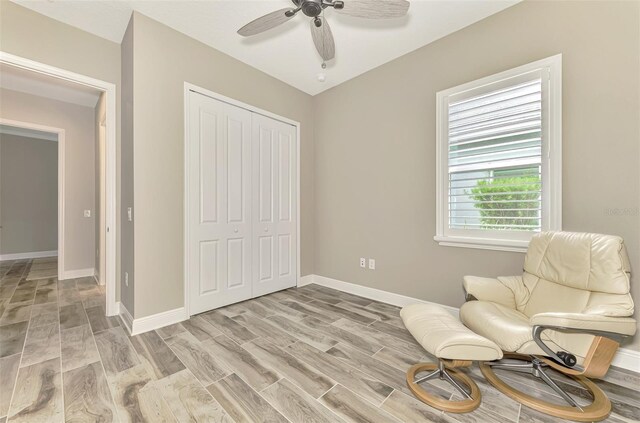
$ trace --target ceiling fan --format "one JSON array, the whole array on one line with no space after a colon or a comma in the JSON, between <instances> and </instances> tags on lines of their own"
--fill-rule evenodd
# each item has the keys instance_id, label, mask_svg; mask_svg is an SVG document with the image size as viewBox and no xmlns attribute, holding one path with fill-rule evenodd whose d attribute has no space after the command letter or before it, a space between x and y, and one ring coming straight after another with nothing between
<instances>
[{"instance_id":1,"label":"ceiling fan","mask_svg":"<svg viewBox=\"0 0 640 423\"><path fill-rule=\"evenodd\" d=\"M397 18L406 15L409 8L409 1L403 0L292 0L295 7L277 10L254 20L245 25L237 31L239 35L247 37L255 35L271 29L288 21L301 11L306 16L311 18L310 27L313 41L318 52L324 61L332 60L335 55L335 44L330 27L322 15L323 10L330 7L340 13L356 17L372 19L380 19Z\"/></svg>"}]
</instances>

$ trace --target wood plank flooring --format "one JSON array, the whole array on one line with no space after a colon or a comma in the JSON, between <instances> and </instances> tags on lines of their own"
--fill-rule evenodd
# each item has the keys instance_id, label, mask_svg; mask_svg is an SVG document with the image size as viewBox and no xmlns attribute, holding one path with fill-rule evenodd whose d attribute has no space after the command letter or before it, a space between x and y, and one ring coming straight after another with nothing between
<instances>
[{"instance_id":1,"label":"wood plank flooring","mask_svg":"<svg viewBox=\"0 0 640 423\"><path fill-rule=\"evenodd\" d=\"M290 289L195 316L186 321L130 338L117 317L105 317L104 289L91 278L57 281L57 266L53 258L0 262L0 422L212 422L261 423L430 422L445 423L500 422L527 423L560 421L529 409L499 393L484 380L476 366L463 370L478 382L484 401L477 411L461 415L443 413L416 400L407 389L404 378L408 366L430 359L404 328L397 307L315 285ZM596 381L609 395L614 406L608 422L640 422L640 375L612 368L604 381ZM512 384L536 397L561 401L551 389L529 376L511 373L500 374ZM556 373L553 377L581 403L589 403L588 393L571 381ZM443 397L457 397L450 386L439 380L429 382L428 389Z\"/></svg>"}]
</instances>

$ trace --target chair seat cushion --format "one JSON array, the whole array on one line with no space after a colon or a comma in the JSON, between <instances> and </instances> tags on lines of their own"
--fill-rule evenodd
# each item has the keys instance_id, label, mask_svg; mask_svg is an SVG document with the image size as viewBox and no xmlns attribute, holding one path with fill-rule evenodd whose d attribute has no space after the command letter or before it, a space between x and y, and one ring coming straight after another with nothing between
<instances>
[{"instance_id":1,"label":"chair seat cushion","mask_svg":"<svg viewBox=\"0 0 640 423\"><path fill-rule=\"evenodd\" d=\"M403 308L400 313L406 327L416 340L431 354L438 358L456 360L489 361L502 358L502 350L493 342L471 331L444 308L436 305L426 304L414 304Z\"/></svg>"},{"instance_id":2,"label":"chair seat cushion","mask_svg":"<svg viewBox=\"0 0 640 423\"><path fill-rule=\"evenodd\" d=\"M471 301L464 304L460 310L460 319L465 326L469 328L474 332L492 340L494 342L499 345L502 350L509 352L515 352L523 345L528 342L533 340L532 327L529 323L529 318L525 315L517 310L511 309L500 304L486 301Z\"/></svg>"}]
</instances>

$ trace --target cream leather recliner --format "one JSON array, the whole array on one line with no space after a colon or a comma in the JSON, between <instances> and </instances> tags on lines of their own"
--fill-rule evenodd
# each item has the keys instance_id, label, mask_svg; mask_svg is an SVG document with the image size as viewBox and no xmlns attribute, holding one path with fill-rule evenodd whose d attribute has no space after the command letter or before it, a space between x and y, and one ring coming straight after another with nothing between
<instances>
[{"instance_id":1,"label":"cream leather recliner","mask_svg":"<svg viewBox=\"0 0 640 423\"><path fill-rule=\"evenodd\" d=\"M630 266L624 243L621 237L588 233L544 232L532 237L525 259L523 275L493 278L464 277L464 287L468 300L460 310L461 321L471 330L495 342L506 353L516 353L532 360L530 373L542 378L574 408L582 408L544 373L544 367L552 367L568 375L600 378L605 375L622 337L635 335L637 325L633 318L634 304L630 294ZM483 364L483 372L489 381L496 376L489 368L499 368L523 371L523 367L496 362ZM577 416L560 413L553 415L578 420ZM522 402L522 397L511 392L504 392Z\"/></svg>"}]
</instances>

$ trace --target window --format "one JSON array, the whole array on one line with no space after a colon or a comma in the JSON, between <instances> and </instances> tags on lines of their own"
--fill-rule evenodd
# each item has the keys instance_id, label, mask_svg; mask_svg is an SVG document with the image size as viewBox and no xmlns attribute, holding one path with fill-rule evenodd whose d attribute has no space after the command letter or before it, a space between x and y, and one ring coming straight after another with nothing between
<instances>
[{"instance_id":1,"label":"window","mask_svg":"<svg viewBox=\"0 0 640 423\"><path fill-rule=\"evenodd\" d=\"M541 230L561 230L561 56L559 55L437 93L437 234L435 238L441 245L517 251L525 251L531 236Z\"/></svg>"}]
</instances>

